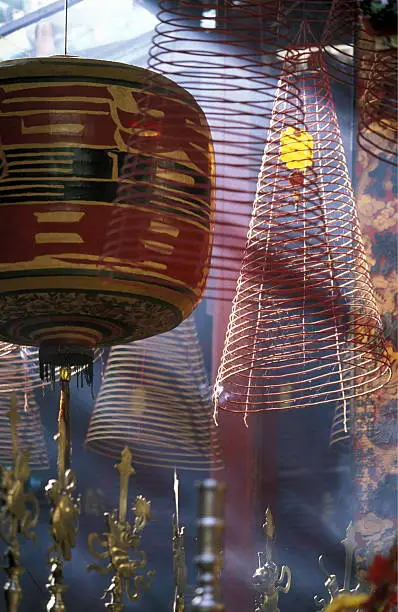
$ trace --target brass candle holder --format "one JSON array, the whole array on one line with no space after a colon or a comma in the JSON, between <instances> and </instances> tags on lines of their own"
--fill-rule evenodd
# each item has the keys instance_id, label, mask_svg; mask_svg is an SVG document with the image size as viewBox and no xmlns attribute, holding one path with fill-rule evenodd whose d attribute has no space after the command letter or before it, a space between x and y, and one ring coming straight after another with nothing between
<instances>
[{"instance_id":1,"label":"brass candle holder","mask_svg":"<svg viewBox=\"0 0 398 612\"><path fill-rule=\"evenodd\" d=\"M25 451L19 449L17 427L19 420L17 405L16 394L12 394L10 410L8 414L11 428L13 462L10 468L0 467L0 506L1 536L8 545L6 556L7 564L5 568L7 578L4 588L5 602L7 612L18 612L22 597L22 591L20 583L20 576L25 572L20 563L20 545L18 536L22 535L28 539L33 539L35 535L32 531L37 524L39 516L39 504L32 492L26 492L26 486L30 476L29 459L29 454Z\"/></svg>"},{"instance_id":2,"label":"brass candle holder","mask_svg":"<svg viewBox=\"0 0 398 612\"><path fill-rule=\"evenodd\" d=\"M212 479L207 479L199 484L199 493L197 527L198 555L194 559L198 570L197 585L191 608L192 612L225 612L225 608L221 600L220 591L220 583L222 564L222 557L224 525L225 484Z\"/></svg>"},{"instance_id":3,"label":"brass candle holder","mask_svg":"<svg viewBox=\"0 0 398 612\"><path fill-rule=\"evenodd\" d=\"M355 541L355 531L351 521L347 528L345 537L342 541L345 551L345 565L344 582L341 588L336 575L329 573L325 567L322 554L318 560L321 571L326 576L324 584L329 596L328 602L325 598L318 595L314 597L315 603L319 610L325 610L329 604L339 596L345 594L355 594L359 592L361 584L357 583L353 589L352 586L353 563L356 544Z\"/></svg>"},{"instance_id":4,"label":"brass candle holder","mask_svg":"<svg viewBox=\"0 0 398 612\"><path fill-rule=\"evenodd\" d=\"M174 472L174 488L175 510L173 517L173 533L172 537L173 553L173 569L175 590L174 591L173 612L185 612L185 599L186 579L187 575L185 553L184 543L185 527L180 525L179 510L179 479L175 470Z\"/></svg>"},{"instance_id":5,"label":"brass candle holder","mask_svg":"<svg viewBox=\"0 0 398 612\"><path fill-rule=\"evenodd\" d=\"M74 497L76 486L76 478L71 469L71 441L70 418L70 389L71 367L65 367L60 370L60 383L61 387L58 420L58 432L55 438L58 446L57 465L57 479L51 479L46 486L45 490L51 506L50 517L51 532L54 543L49 549L49 563L51 570L47 586L50 596L47 606L47 612L65 612L66 608L63 599L63 595L67 587L63 582L63 563L71 559L72 550L75 546L78 527L78 519L80 511L80 499Z\"/></svg>"},{"instance_id":6,"label":"brass candle holder","mask_svg":"<svg viewBox=\"0 0 398 612\"><path fill-rule=\"evenodd\" d=\"M125 607L123 600L125 594L130 601L138 600L143 590L148 590L151 586L155 572L151 570L142 575L137 572L147 567L146 553L140 549L142 533L152 516L151 511L151 502L140 495L136 497L133 512L135 516L133 525L127 520L129 481L131 475L135 473L132 463L132 454L126 446L121 454L121 462L115 466L120 475L120 487L119 510L104 514L107 530L104 534L93 533L89 535L88 544L91 554L98 559L108 561L107 567L103 567L97 564L91 564L86 568L104 574L113 571L114 575L102 598L110 600L104 606L112 612L122 612ZM100 546L103 550L98 552L96 545ZM130 556L131 551L136 558Z\"/></svg>"},{"instance_id":7,"label":"brass candle holder","mask_svg":"<svg viewBox=\"0 0 398 612\"><path fill-rule=\"evenodd\" d=\"M274 520L270 508L266 508L265 519L263 526L263 531L265 538L265 552L258 552L258 566L252 578L252 584L257 593L255 612L279 612L278 606L280 593L288 593L291 587L291 571L289 567L284 565L280 568L273 560L273 551L276 538L276 532Z\"/></svg>"}]
</instances>

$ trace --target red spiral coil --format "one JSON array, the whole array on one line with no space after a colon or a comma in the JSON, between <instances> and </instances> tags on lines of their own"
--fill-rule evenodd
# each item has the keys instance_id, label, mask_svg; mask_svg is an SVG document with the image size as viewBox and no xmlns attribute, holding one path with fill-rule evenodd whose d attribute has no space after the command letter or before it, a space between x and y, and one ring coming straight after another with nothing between
<instances>
[{"instance_id":1,"label":"red spiral coil","mask_svg":"<svg viewBox=\"0 0 398 612\"><path fill-rule=\"evenodd\" d=\"M214 181L215 216L212 220L213 248L207 285L207 298L232 299L246 240L251 209L264 146L264 138L271 114L274 95L280 69L279 49L286 47L289 41L285 15L281 1L261 0L227 1L223 3L184 1L177 3L161 0L156 30L150 52L149 67L155 72L170 78L191 93L204 111L211 130L216 162L212 169ZM131 140L132 147L153 157L157 147L156 138L148 138L148 130L154 122L148 118L148 110L141 106L137 115L136 134ZM144 191L132 194L131 182L144 173L132 156L122 172L119 191L119 202L127 202L145 197ZM115 247L132 229L126 212L123 220L108 231L114 241L105 251L112 256ZM198 243L193 236L180 252L172 254L183 266ZM160 190L159 179L153 167L152 179L149 171L145 183L147 190ZM178 116L169 140L171 155L173 144L178 143ZM156 89L156 80L148 80L147 90Z\"/></svg>"},{"instance_id":2,"label":"red spiral coil","mask_svg":"<svg viewBox=\"0 0 398 612\"><path fill-rule=\"evenodd\" d=\"M338 124L329 85L320 54L297 48L288 52L275 102L259 180L245 253L242 264L214 394L217 409L247 414L272 409L300 407L318 404L341 404L346 416L349 399L380 387L389 379L390 369L380 317L376 307Z\"/></svg>"},{"instance_id":3,"label":"red spiral coil","mask_svg":"<svg viewBox=\"0 0 398 612\"><path fill-rule=\"evenodd\" d=\"M351 86L358 85L359 89L363 89L364 83L367 79L371 65L374 48L374 42L363 27L359 5L359 0L333 0L323 33L321 44L326 62L324 66L331 78ZM361 64L361 71L357 70Z\"/></svg>"},{"instance_id":4,"label":"red spiral coil","mask_svg":"<svg viewBox=\"0 0 398 612\"><path fill-rule=\"evenodd\" d=\"M396 48L387 49L376 51L373 55L373 62L366 83L364 92L359 102L360 110L358 132L358 145L372 155L377 157L383 161L398 166L398 83L397 79L398 71L398 57Z\"/></svg>"},{"instance_id":5,"label":"red spiral coil","mask_svg":"<svg viewBox=\"0 0 398 612\"><path fill-rule=\"evenodd\" d=\"M374 31L360 10L359 0L333 0L323 37L322 46L329 73L335 79L356 88L359 110L359 118L357 138L358 144L369 153L392 165L398 165L398 107L397 80L398 64L397 59L396 36L386 35ZM393 32L395 24L390 24Z\"/></svg>"}]
</instances>

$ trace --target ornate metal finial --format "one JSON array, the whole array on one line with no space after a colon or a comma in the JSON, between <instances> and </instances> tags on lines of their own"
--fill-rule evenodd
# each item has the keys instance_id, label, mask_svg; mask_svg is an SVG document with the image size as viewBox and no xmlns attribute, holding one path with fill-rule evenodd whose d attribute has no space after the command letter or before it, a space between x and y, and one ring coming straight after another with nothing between
<instances>
[{"instance_id":1,"label":"ornate metal finial","mask_svg":"<svg viewBox=\"0 0 398 612\"><path fill-rule=\"evenodd\" d=\"M10 409L8 416L10 421L13 453L13 465L9 468L2 467L0 471L0 520L3 539L9 544L5 555L7 563L5 570L7 577L4 590L7 612L17 612L22 598L22 590L20 584L20 577L24 570L20 564L20 547L18 536L22 535L29 539L33 539L34 535L32 530L37 524L39 516L39 504L33 493L25 492L26 486L30 476L29 461L29 454L18 447L18 432L19 414L18 416L16 394L12 393Z\"/></svg>"},{"instance_id":2,"label":"ornate metal finial","mask_svg":"<svg viewBox=\"0 0 398 612\"><path fill-rule=\"evenodd\" d=\"M263 531L265 538L265 552L258 552L258 567L252 578L252 582L253 586L257 592L255 612L279 612L278 604L280 592L285 593L289 592L291 585L291 571L289 567L283 565L280 570L272 559L274 545L276 538L276 532L274 520L270 508L266 508L265 519L263 526Z\"/></svg>"},{"instance_id":3,"label":"ornate metal finial","mask_svg":"<svg viewBox=\"0 0 398 612\"><path fill-rule=\"evenodd\" d=\"M135 516L134 525L130 524L127 519L127 510L129 483L129 479L135 471L132 465L132 455L128 448L124 448L121 455L121 462L115 466L120 475L120 485L119 510L104 514L107 530L104 534L93 533L89 535L88 544L91 554L98 559L108 560L108 565L104 568L96 564L90 564L87 569L97 571L104 574L113 570L114 574L111 583L101 599L109 598L109 602L105 602L105 607L113 612L120 612L124 611L123 597L125 593L131 602L139 598L142 591L150 588L155 572L150 570L143 575L136 572L145 568L147 564L145 552L140 549L142 532L152 516L151 511L151 502L141 496L137 496L132 510ZM130 550L139 558L134 559L130 558ZM97 551L95 544L99 544L104 551Z\"/></svg>"},{"instance_id":4,"label":"ornate metal finial","mask_svg":"<svg viewBox=\"0 0 398 612\"><path fill-rule=\"evenodd\" d=\"M130 477L136 472L132 465L132 454L126 446L121 453L121 462L114 467L119 471L120 477L119 509L119 521L122 522L126 521L128 499L129 481Z\"/></svg>"},{"instance_id":5,"label":"ornate metal finial","mask_svg":"<svg viewBox=\"0 0 398 612\"><path fill-rule=\"evenodd\" d=\"M179 513L179 479L175 469L174 474L174 486L175 512L173 516L173 534L172 538L173 548L173 566L175 589L173 608L173 612L185 612L185 606L186 572L185 550L184 545L184 534L185 528L180 526Z\"/></svg>"},{"instance_id":6,"label":"ornate metal finial","mask_svg":"<svg viewBox=\"0 0 398 612\"><path fill-rule=\"evenodd\" d=\"M63 581L63 564L61 560L53 558L51 565L51 570L48 582L46 586L51 596L46 608L46 612L66 612L66 608L63 599L63 595L67 588Z\"/></svg>"},{"instance_id":7,"label":"ornate metal finial","mask_svg":"<svg viewBox=\"0 0 398 612\"><path fill-rule=\"evenodd\" d=\"M224 612L225 608L220 598L220 576L222 564L222 547L224 528L225 485L212 479L208 479L199 484L198 516L197 520L198 544L198 553L194 560L198 570L197 586L191 608L192 612Z\"/></svg>"},{"instance_id":8,"label":"ornate metal finial","mask_svg":"<svg viewBox=\"0 0 398 612\"><path fill-rule=\"evenodd\" d=\"M324 598L317 595L314 598L315 603L320 610L325 610L328 604L338 597L339 595L348 594L355 594L359 592L360 584L351 589L352 579L353 559L356 545L355 538L355 531L351 521L347 528L345 538L341 541L345 549L345 566L344 583L342 588L340 588L336 575L329 573L325 567L323 560L323 556L321 555L318 560L319 565L322 572L326 578L324 584L329 596L329 602Z\"/></svg>"},{"instance_id":9,"label":"ornate metal finial","mask_svg":"<svg viewBox=\"0 0 398 612\"><path fill-rule=\"evenodd\" d=\"M57 479L51 479L45 487L46 493L51 505L50 515L51 533L55 544L49 548L49 562L51 570L47 587L50 593L50 597L47 607L47 611L60 612L64 611L63 594L67 587L63 583L63 562L71 560L72 550L76 544L76 539L78 528L78 519L80 511L80 500L74 497L76 486L76 478L71 469L70 405L70 383L71 371L70 367L63 367L60 373L60 383L61 387L58 420L58 433L54 438L58 444L57 463Z\"/></svg>"}]
</instances>

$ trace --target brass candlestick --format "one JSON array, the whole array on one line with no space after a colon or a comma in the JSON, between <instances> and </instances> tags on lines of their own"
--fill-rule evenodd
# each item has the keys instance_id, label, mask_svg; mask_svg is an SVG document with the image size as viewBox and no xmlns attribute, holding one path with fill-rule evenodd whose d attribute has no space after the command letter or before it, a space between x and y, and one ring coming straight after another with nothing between
<instances>
[{"instance_id":1,"label":"brass candlestick","mask_svg":"<svg viewBox=\"0 0 398 612\"><path fill-rule=\"evenodd\" d=\"M351 588L352 582L352 577L353 561L356 543L355 542L355 531L351 521L346 530L346 535L342 542L345 549L345 570L343 587L341 589L336 576L336 575L329 573L325 567L323 560L323 556L321 555L318 560L320 568L326 578L324 584L329 596L329 602L324 598L317 595L314 598L315 603L320 610L325 610L329 603L330 603L340 595L347 594L355 594L359 592L360 588L360 584L358 584L353 588Z\"/></svg>"},{"instance_id":2,"label":"brass candlestick","mask_svg":"<svg viewBox=\"0 0 398 612\"><path fill-rule=\"evenodd\" d=\"M175 513L173 516L173 534L172 538L173 548L173 569L175 586L173 608L173 612L184 612L185 608L186 570L186 566L184 542L184 534L185 528L180 526L179 513L179 479L175 470L174 473L174 487L175 509Z\"/></svg>"},{"instance_id":3,"label":"brass candlestick","mask_svg":"<svg viewBox=\"0 0 398 612\"><path fill-rule=\"evenodd\" d=\"M197 527L198 541L198 553L195 559L195 563L198 569L197 586L192 604L192 612L224 612L225 608L220 598L220 577L222 565L222 556L224 525L225 485L212 479L208 479L199 484L199 493Z\"/></svg>"},{"instance_id":4,"label":"brass candlestick","mask_svg":"<svg viewBox=\"0 0 398 612\"><path fill-rule=\"evenodd\" d=\"M102 600L109 597L110 601L105 603L105 607L113 612L120 612L124 611L123 597L125 593L130 601L137 600L143 591L150 588L155 572L151 570L144 575L136 573L146 567L147 563L146 554L140 548L142 533L151 517L151 502L140 495L136 497L133 509L135 516L134 525L130 524L127 519L129 479L136 472L132 466L132 453L125 447L121 454L121 462L115 466L120 475L120 486L119 511L115 510L110 514L105 512L104 516L108 530L103 534L93 533L89 535L88 544L91 554L98 559L108 560L108 564L105 568L95 564L90 564L87 569L97 571L104 574L113 570L114 574L111 583L104 593ZM137 559L130 558L130 550L139 558ZM104 551L97 551L95 545L99 544Z\"/></svg>"},{"instance_id":5,"label":"brass candlestick","mask_svg":"<svg viewBox=\"0 0 398 612\"><path fill-rule=\"evenodd\" d=\"M70 404L70 383L71 371L70 367L63 367L60 372L60 380L61 388L58 421L58 432L55 438L58 446L57 465L57 478L49 481L45 490L51 505L50 519L51 531L54 542L53 546L49 548L49 562L51 569L47 588L50 593L50 598L47 605L47 612L62 612L66 610L63 597L66 587L63 582L63 562L71 560L71 550L75 547L78 528L78 518L80 511L80 500L74 497L76 486L76 478L71 469Z\"/></svg>"},{"instance_id":6,"label":"brass candlestick","mask_svg":"<svg viewBox=\"0 0 398 612\"><path fill-rule=\"evenodd\" d=\"M252 578L252 583L257 593L255 612L279 612L278 604L280 592L285 593L289 592L291 585L291 571L289 567L284 565L279 569L278 565L273 561L273 551L276 538L276 531L273 517L270 508L266 508L265 519L263 526L263 531L265 538L265 552L258 552L258 567Z\"/></svg>"},{"instance_id":7,"label":"brass candlestick","mask_svg":"<svg viewBox=\"0 0 398 612\"><path fill-rule=\"evenodd\" d=\"M20 577L25 570L20 564L20 547L18 536L22 535L29 539L34 539L33 529L37 524L39 516L39 504L33 493L24 492L30 475L29 462L29 453L19 450L17 425L19 421L17 406L16 394L12 394L10 410L8 414L11 427L13 463L11 468L1 468L0 475L0 495L1 505L0 518L3 538L8 544L6 555L7 565L5 569L7 578L4 588L6 607L7 612L17 612L22 598L22 590L20 584Z\"/></svg>"}]
</instances>

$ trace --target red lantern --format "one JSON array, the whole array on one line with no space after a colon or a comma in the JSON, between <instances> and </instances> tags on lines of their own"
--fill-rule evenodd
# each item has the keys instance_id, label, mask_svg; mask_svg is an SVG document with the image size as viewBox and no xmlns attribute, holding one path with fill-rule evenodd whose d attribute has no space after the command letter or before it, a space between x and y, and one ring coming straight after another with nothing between
<instances>
[{"instance_id":1,"label":"red lantern","mask_svg":"<svg viewBox=\"0 0 398 612\"><path fill-rule=\"evenodd\" d=\"M52 365L84 365L90 362L93 348L140 339L172 329L190 314L200 300L206 280L211 243L211 179L212 151L210 134L203 113L189 93L167 79L143 69L114 63L66 57L6 61L0 69L0 129L3 157L0 193L0 338L22 345L40 346L42 362ZM123 179L134 187L135 198L125 201L117 197L122 167L132 160L141 171ZM127 240L119 241L110 233L121 210L127 210L134 223ZM153 123L143 131L136 121L143 106ZM170 147L170 133L179 132L177 148ZM151 188L161 180L164 191ZM194 236L195 248L190 248Z\"/></svg>"}]
</instances>

